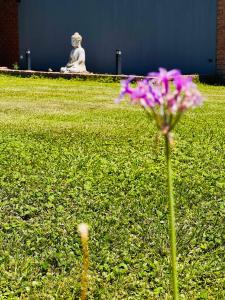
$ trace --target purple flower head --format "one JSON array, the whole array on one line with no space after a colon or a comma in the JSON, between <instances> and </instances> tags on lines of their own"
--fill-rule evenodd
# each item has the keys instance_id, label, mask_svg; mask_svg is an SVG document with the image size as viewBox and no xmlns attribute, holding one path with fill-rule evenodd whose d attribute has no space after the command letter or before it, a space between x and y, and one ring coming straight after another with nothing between
<instances>
[{"instance_id":1,"label":"purple flower head","mask_svg":"<svg viewBox=\"0 0 225 300\"><path fill-rule=\"evenodd\" d=\"M130 78L121 82L121 91L117 102L120 102L122 98L127 94L130 98L132 103L138 103L143 106L146 110L150 109L152 112L158 127L164 134L172 130L182 114L189 109L198 106L202 103L202 97L196 86L192 81L191 77L182 76L180 70L174 70L168 71L160 67L159 72L153 73L149 73L146 79L137 82L136 87L131 87L132 76Z\"/></svg>"}]
</instances>

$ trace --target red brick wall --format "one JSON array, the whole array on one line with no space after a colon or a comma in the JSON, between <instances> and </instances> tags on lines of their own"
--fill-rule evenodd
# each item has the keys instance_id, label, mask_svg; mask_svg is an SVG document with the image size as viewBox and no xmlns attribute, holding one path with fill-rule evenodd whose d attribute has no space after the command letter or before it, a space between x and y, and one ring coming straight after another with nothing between
<instances>
[{"instance_id":1,"label":"red brick wall","mask_svg":"<svg viewBox=\"0 0 225 300\"><path fill-rule=\"evenodd\" d=\"M19 5L17 0L0 0L0 66L4 66L11 67L16 61L18 64L19 56L19 44L18 21L18 5Z\"/></svg>"},{"instance_id":2,"label":"red brick wall","mask_svg":"<svg viewBox=\"0 0 225 300\"><path fill-rule=\"evenodd\" d=\"M217 65L216 63L217 70L217 74L221 75L225 75L225 0L217 0L218 5L217 10Z\"/></svg>"}]
</instances>

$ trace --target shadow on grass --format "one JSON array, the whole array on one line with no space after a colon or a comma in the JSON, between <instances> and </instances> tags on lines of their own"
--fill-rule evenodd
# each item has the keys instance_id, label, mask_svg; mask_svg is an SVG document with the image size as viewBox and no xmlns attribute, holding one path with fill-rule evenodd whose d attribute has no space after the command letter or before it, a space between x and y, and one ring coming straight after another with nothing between
<instances>
[{"instance_id":1,"label":"shadow on grass","mask_svg":"<svg viewBox=\"0 0 225 300\"><path fill-rule=\"evenodd\" d=\"M199 82L202 83L210 85L219 86L225 86L225 74L224 76L214 75L199 75Z\"/></svg>"}]
</instances>

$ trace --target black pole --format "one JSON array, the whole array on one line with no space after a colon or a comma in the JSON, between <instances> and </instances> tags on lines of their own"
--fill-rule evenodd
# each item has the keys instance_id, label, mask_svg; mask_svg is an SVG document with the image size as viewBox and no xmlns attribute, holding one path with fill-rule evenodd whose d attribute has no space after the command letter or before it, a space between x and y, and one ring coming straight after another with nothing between
<instances>
[{"instance_id":1,"label":"black pole","mask_svg":"<svg viewBox=\"0 0 225 300\"><path fill-rule=\"evenodd\" d=\"M116 74L118 75L122 74L122 51L120 50L116 50Z\"/></svg>"},{"instance_id":2,"label":"black pole","mask_svg":"<svg viewBox=\"0 0 225 300\"><path fill-rule=\"evenodd\" d=\"M24 66L24 62L23 64L24 60L24 56L21 54L19 58L19 69L22 69L22 66Z\"/></svg>"},{"instance_id":3,"label":"black pole","mask_svg":"<svg viewBox=\"0 0 225 300\"><path fill-rule=\"evenodd\" d=\"M26 68L27 70L31 70L31 52L28 48L26 51Z\"/></svg>"}]
</instances>

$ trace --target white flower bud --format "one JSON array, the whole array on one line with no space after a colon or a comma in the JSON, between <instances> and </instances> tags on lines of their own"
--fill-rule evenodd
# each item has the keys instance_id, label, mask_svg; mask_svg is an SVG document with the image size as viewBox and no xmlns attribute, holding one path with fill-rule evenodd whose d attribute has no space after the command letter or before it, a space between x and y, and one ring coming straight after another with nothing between
<instances>
[{"instance_id":1,"label":"white flower bud","mask_svg":"<svg viewBox=\"0 0 225 300\"><path fill-rule=\"evenodd\" d=\"M78 225L78 232L81 236L81 238L87 239L88 237L88 232L89 228L87 224L83 223L82 223Z\"/></svg>"}]
</instances>

